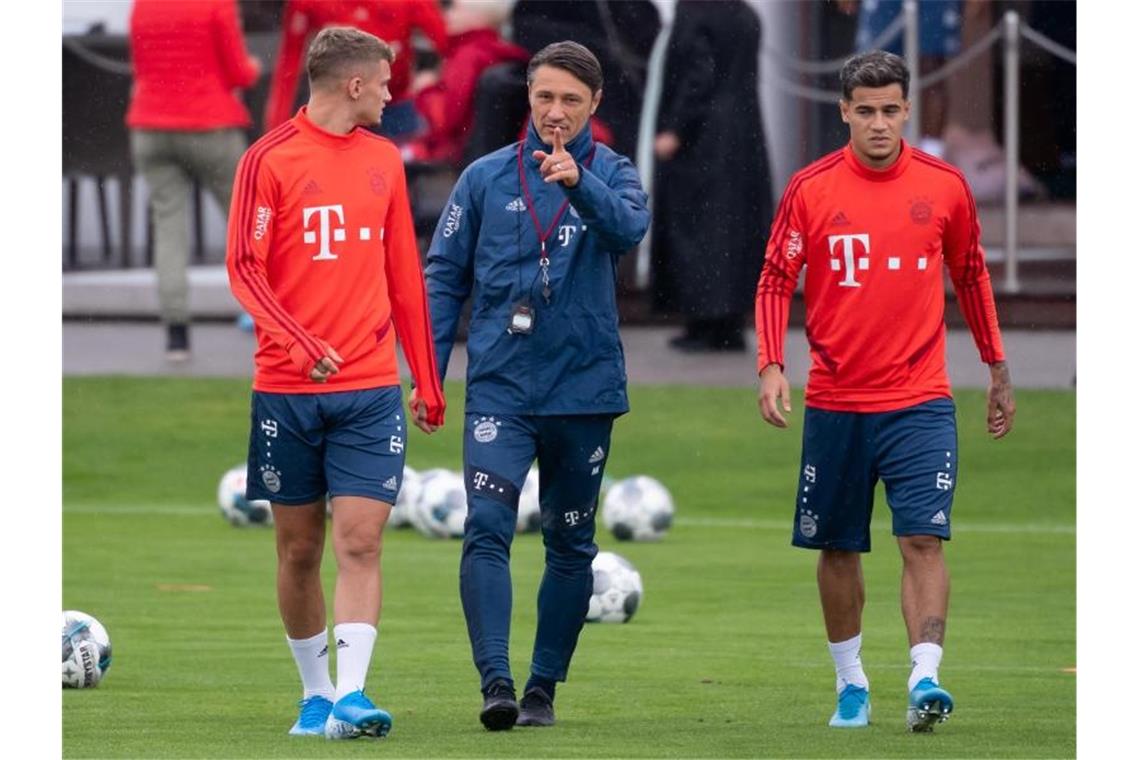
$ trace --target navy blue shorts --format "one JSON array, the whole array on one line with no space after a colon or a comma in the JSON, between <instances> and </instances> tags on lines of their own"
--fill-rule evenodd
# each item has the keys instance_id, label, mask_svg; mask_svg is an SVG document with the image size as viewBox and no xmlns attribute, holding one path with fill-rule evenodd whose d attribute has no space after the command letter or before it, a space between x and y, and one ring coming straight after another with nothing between
<instances>
[{"instance_id":1,"label":"navy blue shorts","mask_svg":"<svg viewBox=\"0 0 1140 760\"><path fill-rule=\"evenodd\" d=\"M880 479L884 482L888 504L892 511L894 536L929 535L949 540L951 507L957 474L957 439L954 401L942 398L899 410L881 413L835 412L812 408L805 409L803 449L792 544L800 547L866 552L871 550L870 527L875 486Z\"/></svg>"},{"instance_id":2,"label":"navy blue shorts","mask_svg":"<svg viewBox=\"0 0 1140 760\"><path fill-rule=\"evenodd\" d=\"M405 457L406 421L401 408L401 390L398 385L371 389L328 393L294 394L253 392L251 408L251 428L247 472L247 499L265 499L277 504L294 505L310 503L328 496L360 496L394 504L402 481Z\"/></svg>"}]
</instances>

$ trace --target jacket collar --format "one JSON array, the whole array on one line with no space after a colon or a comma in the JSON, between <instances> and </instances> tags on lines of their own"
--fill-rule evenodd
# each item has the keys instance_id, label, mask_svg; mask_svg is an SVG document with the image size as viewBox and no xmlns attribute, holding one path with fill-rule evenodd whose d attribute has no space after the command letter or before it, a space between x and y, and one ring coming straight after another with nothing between
<instances>
[{"instance_id":1,"label":"jacket collar","mask_svg":"<svg viewBox=\"0 0 1140 760\"><path fill-rule=\"evenodd\" d=\"M583 128L575 138L565 145L566 149L579 164L585 161L593 150L595 144L592 136L591 121L588 119ZM535 150L552 151L551 147L542 142L532 119L528 113L528 124L525 145L529 158L529 152Z\"/></svg>"}]
</instances>

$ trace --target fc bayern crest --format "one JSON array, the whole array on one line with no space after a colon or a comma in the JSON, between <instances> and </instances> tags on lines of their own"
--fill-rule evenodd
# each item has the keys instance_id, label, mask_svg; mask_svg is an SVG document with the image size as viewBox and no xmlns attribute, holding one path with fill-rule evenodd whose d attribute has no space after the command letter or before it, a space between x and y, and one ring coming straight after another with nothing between
<instances>
[{"instance_id":1,"label":"fc bayern crest","mask_svg":"<svg viewBox=\"0 0 1140 760\"><path fill-rule=\"evenodd\" d=\"M921 225L925 225L929 223L933 215L933 209L929 199L923 198L919 198L912 201L910 207L910 218L916 224Z\"/></svg>"},{"instance_id":2,"label":"fc bayern crest","mask_svg":"<svg viewBox=\"0 0 1140 760\"><path fill-rule=\"evenodd\" d=\"M384 195L387 189L387 183L382 172L376 167L369 167L367 170L370 187L373 193L377 195Z\"/></svg>"},{"instance_id":3,"label":"fc bayern crest","mask_svg":"<svg viewBox=\"0 0 1140 760\"><path fill-rule=\"evenodd\" d=\"M801 534L806 538L811 538L816 535L818 526L815 517L811 511L801 513L799 521L799 529Z\"/></svg>"},{"instance_id":4,"label":"fc bayern crest","mask_svg":"<svg viewBox=\"0 0 1140 760\"><path fill-rule=\"evenodd\" d=\"M481 417L477 422L474 428L473 435L475 440L480 443L489 443L493 441L497 438L498 430L500 423L493 418Z\"/></svg>"},{"instance_id":5,"label":"fc bayern crest","mask_svg":"<svg viewBox=\"0 0 1140 760\"><path fill-rule=\"evenodd\" d=\"M268 490L273 493L278 493L281 487L281 482L278 473L270 467L262 470L262 479L263 483Z\"/></svg>"}]
</instances>

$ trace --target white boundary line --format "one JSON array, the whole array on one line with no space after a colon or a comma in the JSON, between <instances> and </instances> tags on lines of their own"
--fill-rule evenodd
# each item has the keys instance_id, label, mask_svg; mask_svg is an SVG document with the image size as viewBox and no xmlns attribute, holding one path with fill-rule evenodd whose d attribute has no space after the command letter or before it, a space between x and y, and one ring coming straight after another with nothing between
<instances>
[{"instance_id":1,"label":"white boundary line","mask_svg":"<svg viewBox=\"0 0 1140 760\"><path fill-rule=\"evenodd\" d=\"M180 517L193 517L217 514L218 510L212 505L173 505L160 507L144 505L131 505L113 506L80 504L65 507L62 514L65 518L69 515L146 515ZM792 519L768 520L744 518L709 517L683 517L675 519L675 524L682 527L729 529L747 529L763 531L790 531L792 526ZM955 533L976 533L1005 534L1014 533L1075 535L1076 526L1057 523L987 523L965 524L957 523L952 526Z\"/></svg>"}]
</instances>

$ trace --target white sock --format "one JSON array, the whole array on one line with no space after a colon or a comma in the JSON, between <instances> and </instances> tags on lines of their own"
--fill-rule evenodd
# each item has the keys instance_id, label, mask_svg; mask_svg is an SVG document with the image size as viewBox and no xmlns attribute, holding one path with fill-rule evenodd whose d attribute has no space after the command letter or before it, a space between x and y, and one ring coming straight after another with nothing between
<instances>
[{"instance_id":1,"label":"white sock","mask_svg":"<svg viewBox=\"0 0 1140 760\"><path fill-rule=\"evenodd\" d=\"M917 683L924 678L930 677L937 685L938 681L938 669L943 653L943 647L935 643L923 642L912 647L910 651L912 666L912 671L908 681L908 691L913 690Z\"/></svg>"},{"instance_id":2,"label":"white sock","mask_svg":"<svg viewBox=\"0 0 1140 760\"><path fill-rule=\"evenodd\" d=\"M377 633L376 627L365 623L342 623L334 626L334 636L337 648L337 681L335 695L337 701L352 692L363 689Z\"/></svg>"},{"instance_id":3,"label":"white sock","mask_svg":"<svg viewBox=\"0 0 1140 760\"><path fill-rule=\"evenodd\" d=\"M294 639L286 637L301 678L303 687L303 698L319 695L331 700L334 693L334 688L329 676L328 659L328 631L326 627L321 633L305 639Z\"/></svg>"},{"instance_id":4,"label":"white sock","mask_svg":"<svg viewBox=\"0 0 1140 760\"><path fill-rule=\"evenodd\" d=\"M836 673L836 691L841 692L849 683L869 690L869 681L863 670L861 659L861 633L848 640L836 643L829 642L828 646L835 663Z\"/></svg>"}]
</instances>

